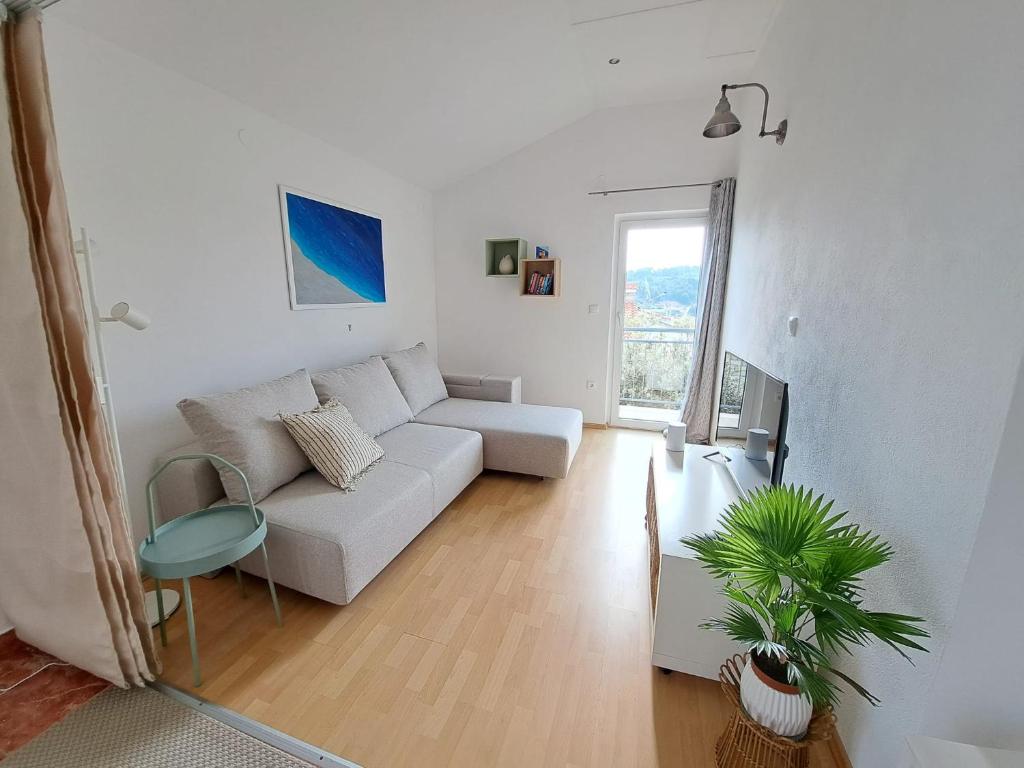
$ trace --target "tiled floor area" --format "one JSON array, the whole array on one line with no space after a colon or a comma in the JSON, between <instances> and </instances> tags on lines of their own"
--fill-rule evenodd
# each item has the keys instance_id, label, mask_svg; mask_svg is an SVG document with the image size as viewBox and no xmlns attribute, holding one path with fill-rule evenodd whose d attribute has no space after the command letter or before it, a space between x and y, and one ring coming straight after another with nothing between
<instances>
[{"instance_id":1,"label":"tiled floor area","mask_svg":"<svg viewBox=\"0 0 1024 768\"><path fill-rule=\"evenodd\" d=\"M0 694L0 759L24 744L108 687L109 683L73 666L64 665L48 667L16 687ZM0 636L0 691L9 688L56 659L16 638L12 630Z\"/></svg>"}]
</instances>

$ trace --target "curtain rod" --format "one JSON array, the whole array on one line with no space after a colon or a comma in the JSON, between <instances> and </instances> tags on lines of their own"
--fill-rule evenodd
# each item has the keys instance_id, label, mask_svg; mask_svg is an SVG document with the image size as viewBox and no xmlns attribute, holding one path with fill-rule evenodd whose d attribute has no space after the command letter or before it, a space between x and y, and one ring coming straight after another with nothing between
<instances>
[{"instance_id":1,"label":"curtain rod","mask_svg":"<svg viewBox=\"0 0 1024 768\"><path fill-rule=\"evenodd\" d=\"M612 194L645 191L650 191L685 188L708 187L718 183L716 180L715 182L696 183L646 187L617 189L588 192L588 196L594 196L598 195L605 196Z\"/></svg>"}]
</instances>

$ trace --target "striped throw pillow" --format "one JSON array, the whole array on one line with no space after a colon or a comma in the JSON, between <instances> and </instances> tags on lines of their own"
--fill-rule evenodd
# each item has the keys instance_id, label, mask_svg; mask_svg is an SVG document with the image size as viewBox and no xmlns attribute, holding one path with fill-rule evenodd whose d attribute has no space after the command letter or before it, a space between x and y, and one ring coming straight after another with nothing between
<instances>
[{"instance_id":1,"label":"striped throw pillow","mask_svg":"<svg viewBox=\"0 0 1024 768\"><path fill-rule=\"evenodd\" d=\"M374 464L384 457L384 450L354 420L346 407L338 399L331 399L326 403L305 413L278 415L292 437L313 465L328 482L346 491L353 490L361 476Z\"/></svg>"}]
</instances>

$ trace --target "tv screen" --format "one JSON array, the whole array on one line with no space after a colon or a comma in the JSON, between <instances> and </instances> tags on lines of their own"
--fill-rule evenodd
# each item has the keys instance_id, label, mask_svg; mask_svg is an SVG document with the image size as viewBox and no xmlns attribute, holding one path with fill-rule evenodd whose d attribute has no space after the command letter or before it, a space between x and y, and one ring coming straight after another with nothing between
<instances>
[{"instance_id":1,"label":"tv screen","mask_svg":"<svg viewBox=\"0 0 1024 768\"><path fill-rule=\"evenodd\" d=\"M717 431L717 443L742 446L746 440L748 430L758 428L767 430L769 434L769 444L767 462L770 468L770 482L776 485L781 483L787 449L785 441L788 418L788 387L786 383L760 369L727 350L724 361Z\"/></svg>"}]
</instances>

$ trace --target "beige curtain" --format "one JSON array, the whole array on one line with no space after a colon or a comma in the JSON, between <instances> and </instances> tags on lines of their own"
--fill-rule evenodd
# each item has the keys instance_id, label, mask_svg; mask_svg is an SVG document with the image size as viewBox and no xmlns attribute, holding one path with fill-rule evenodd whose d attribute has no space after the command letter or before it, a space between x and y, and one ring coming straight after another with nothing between
<instances>
[{"instance_id":1,"label":"beige curtain","mask_svg":"<svg viewBox=\"0 0 1024 768\"><path fill-rule=\"evenodd\" d=\"M711 191L704 259L706 273L703 285L704 291L697 321L694 353L681 418L687 424L687 441L695 443L708 443L714 430L713 418L716 411L715 397L721 341L721 333L731 242L735 187L735 178L727 178L713 183Z\"/></svg>"},{"instance_id":2,"label":"beige curtain","mask_svg":"<svg viewBox=\"0 0 1024 768\"><path fill-rule=\"evenodd\" d=\"M0 421L3 425L0 453L3 513L0 522L0 603L20 638L121 686L151 680L158 664L107 432L90 364L87 329L53 127L39 11L31 11L2 25L4 89L0 103L0 320L3 330L0 336Z\"/></svg>"}]
</instances>

